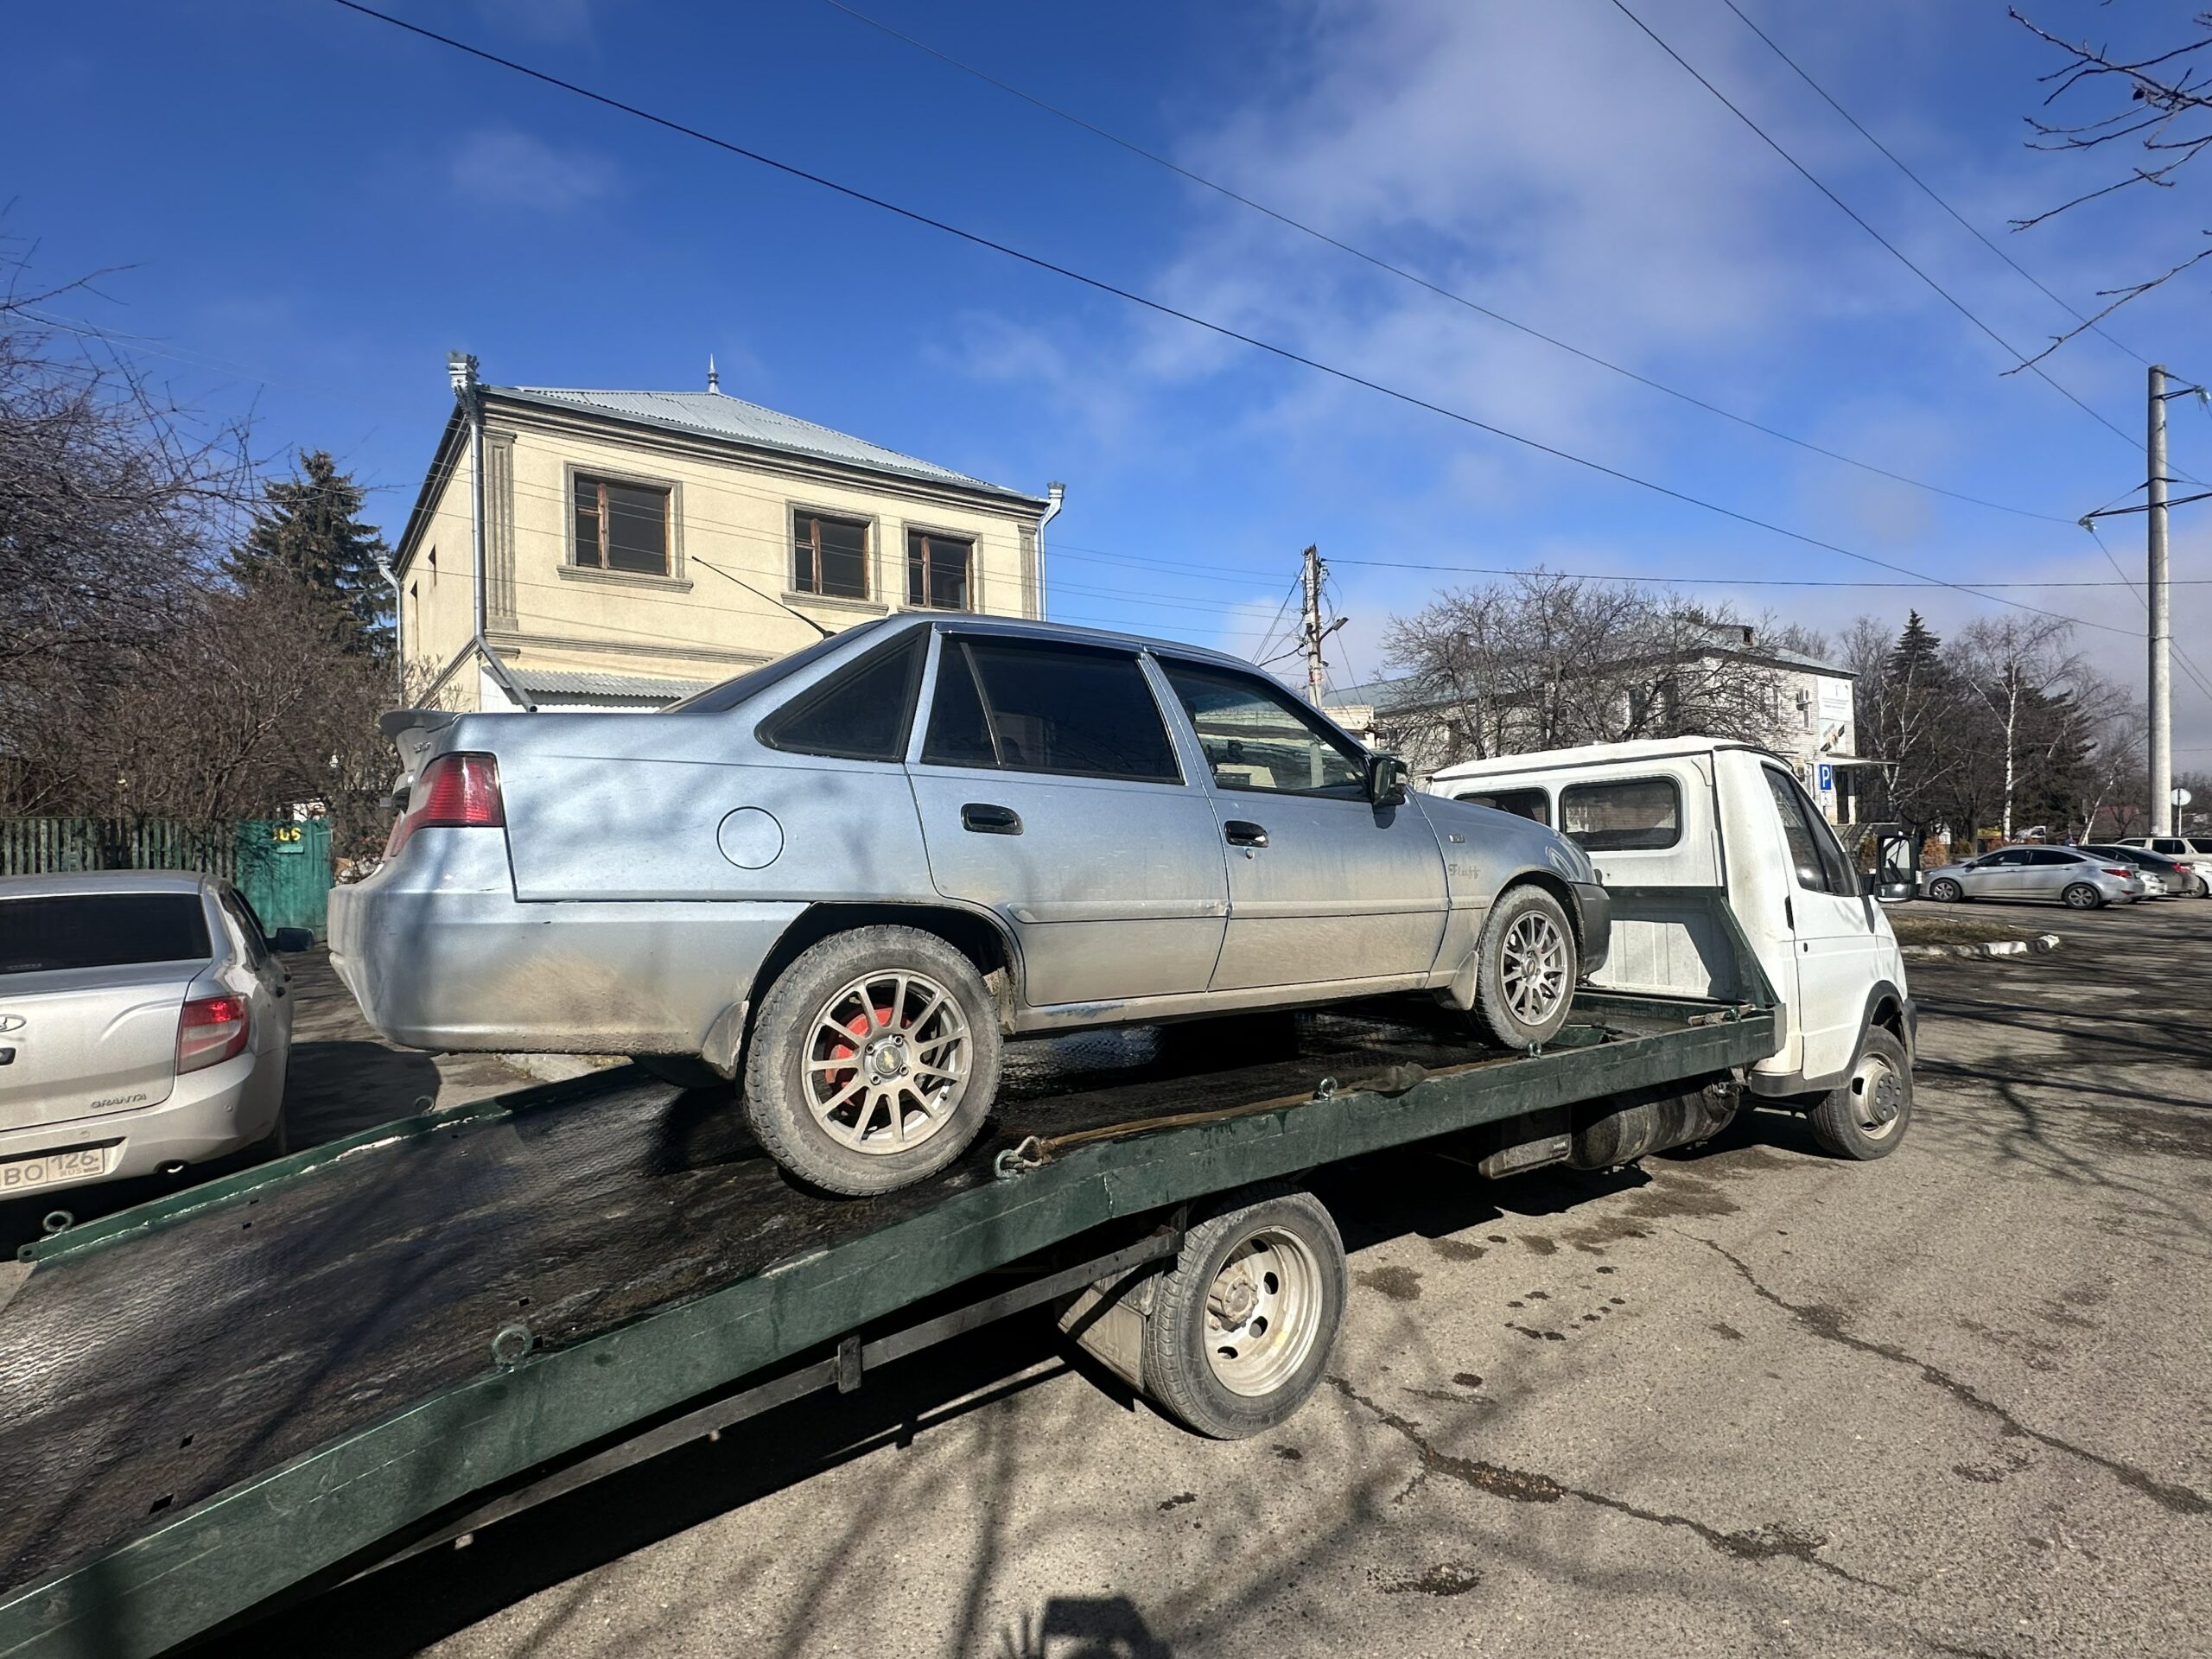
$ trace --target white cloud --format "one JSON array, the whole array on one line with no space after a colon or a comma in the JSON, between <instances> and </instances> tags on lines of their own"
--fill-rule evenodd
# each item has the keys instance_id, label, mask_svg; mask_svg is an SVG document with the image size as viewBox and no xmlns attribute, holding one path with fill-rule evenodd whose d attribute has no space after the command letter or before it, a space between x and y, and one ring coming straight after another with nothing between
<instances>
[{"instance_id":1,"label":"white cloud","mask_svg":"<svg viewBox=\"0 0 2212 1659\"><path fill-rule=\"evenodd\" d=\"M486 205L556 213L566 212L609 194L619 177L612 162L584 149L559 149L517 129L491 126L465 136L450 158L448 177L453 189L463 197Z\"/></svg>"}]
</instances>

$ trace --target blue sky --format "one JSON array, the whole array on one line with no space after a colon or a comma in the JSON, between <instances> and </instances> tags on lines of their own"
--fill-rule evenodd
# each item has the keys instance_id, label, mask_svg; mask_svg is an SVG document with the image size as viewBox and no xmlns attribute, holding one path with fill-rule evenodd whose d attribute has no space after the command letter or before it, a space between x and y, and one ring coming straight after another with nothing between
<instances>
[{"instance_id":1,"label":"blue sky","mask_svg":"<svg viewBox=\"0 0 2212 1659\"><path fill-rule=\"evenodd\" d=\"M1340 682L1380 672L1389 621L1454 577L1399 563L1553 568L1717 580L1896 578L1625 485L1154 315L423 42L319 0L41 9L11 22L12 93L0 112L10 233L35 240L41 276L124 266L56 310L136 337L148 365L213 410L254 409L263 449L325 446L358 472L395 530L448 408L442 355L465 346L499 383L693 387L714 353L725 389L1011 485L1069 484L1052 562L1054 614L1253 650L1313 540L1333 563ZM861 9L1007 81L1513 317L1728 409L1896 471L2069 522L2141 482L2140 452L2032 379L1777 158L1606 0L1165 6L868 2ZM709 6L625 0L389 0L400 14L1445 406L1873 556L1952 579L2113 581L2111 565L2072 524L1967 505L1804 454L1580 362L1295 234L915 51L821 0ZM1848 108L2041 279L2078 302L2196 251L2206 176L2083 210L2024 236L2003 229L2133 159L2037 156L2020 143L2048 57L1993 3L1738 1ZM1715 0L1631 0L1646 21L1966 305L2015 344L2045 340L2066 317L1916 192ZM1940 630L1994 607L1955 592L1715 587L1698 591L1823 629L1918 604ZM2198 273L2122 312L2111 332L2183 374L2212 377L2212 334ZM2139 601L2110 586L2016 594L2088 622L2077 642L2108 671L2140 687ZM2091 337L2051 360L2051 374L2131 436L2142 428L2142 365ZM2190 9L2029 0L2029 11L2064 35L2181 29ZM2177 676L2177 764L2212 766L2212 703ZM2212 416L2174 406L2175 463L2212 478ZM2180 588L2176 635L2211 668L2212 588ZM2176 576L2207 575L2210 505L2177 514ZM2141 569L2141 518L2104 532L2131 575Z\"/></svg>"}]
</instances>

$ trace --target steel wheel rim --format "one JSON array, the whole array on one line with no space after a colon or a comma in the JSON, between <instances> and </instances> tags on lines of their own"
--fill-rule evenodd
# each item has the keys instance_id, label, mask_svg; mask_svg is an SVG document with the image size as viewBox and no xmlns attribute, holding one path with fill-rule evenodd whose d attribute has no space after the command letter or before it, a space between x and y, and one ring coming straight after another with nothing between
<instances>
[{"instance_id":1,"label":"steel wheel rim","mask_svg":"<svg viewBox=\"0 0 2212 1659\"><path fill-rule=\"evenodd\" d=\"M1870 1140L1883 1141L1895 1134L1903 1120L1905 1103L1903 1080L1885 1056L1871 1053L1863 1057L1848 1085L1853 1093L1854 1118L1862 1135Z\"/></svg>"},{"instance_id":2,"label":"steel wheel rim","mask_svg":"<svg viewBox=\"0 0 2212 1659\"><path fill-rule=\"evenodd\" d=\"M964 1012L952 991L925 974L909 970L879 970L855 978L823 1002L813 1020L802 1065L802 1089L814 1122L839 1145L867 1154L882 1155L906 1152L933 1137L950 1121L966 1090L974 1048Z\"/></svg>"},{"instance_id":3,"label":"steel wheel rim","mask_svg":"<svg viewBox=\"0 0 2212 1659\"><path fill-rule=\"evenodd\" d=\"M1525 1024L1536 1027L1546 1023L1565 1001L1569 989L1567 982L1568 949L1563 932L1548 914L1538 910L1518 917L1508 929L1501 956L1501 989L1510 1011Z\"/></svg>"},{"instance_id":4,"label":"steel wheel rim","mask_svg":"<svg viewBox=\"0 0 2212 1659\"><path fill-rule=\"evenodd\" d=\"M1209 1287L1205 1316L1206 1353L1215 1377L1231 1392L1245 1397L1267 1396L1292 1380L1315 1346L1324 1313L1323 1280L1318 1257L1305 1242L1285 1229L1263 1228L1237 1243Z\"/></svg>"}]
</instances>

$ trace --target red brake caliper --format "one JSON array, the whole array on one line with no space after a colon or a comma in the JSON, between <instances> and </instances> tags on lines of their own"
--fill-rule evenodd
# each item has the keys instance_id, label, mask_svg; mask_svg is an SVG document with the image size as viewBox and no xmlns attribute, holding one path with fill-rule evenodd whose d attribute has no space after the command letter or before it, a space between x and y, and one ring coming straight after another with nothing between
<instances>
[{"instance_id":1,"label":"red brake caliper","mask_svg":"<svg viewBox=\"0 0 2212 1659\"><path fill-rule=\"evenodd\" d=\"M869 1033L869 1014L857 1014L842 1026L858 1042ZM833 1071L829 1074L828 1085L833 1094L849 1086L856 1072L853 1071ZM857 1047L839 1043L834 1045L829 1058L833 1060L843 1060L856 1058ZM877 1027L887 1027L892 1021L891 1009L874 1009L871 1002L870 1007Z\"/></svg>"}]
</instances>

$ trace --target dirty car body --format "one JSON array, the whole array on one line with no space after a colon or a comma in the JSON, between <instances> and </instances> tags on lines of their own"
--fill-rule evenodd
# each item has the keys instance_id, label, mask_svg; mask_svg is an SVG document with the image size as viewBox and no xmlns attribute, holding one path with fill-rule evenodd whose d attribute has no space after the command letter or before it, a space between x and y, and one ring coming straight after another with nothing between
<instances>
[{"instance_id":1,"label":"dirty car body","mask_svg":"<svg viewBox=\"0 0 2212 1659\"><path fill-rule=\"evenodd\" d=\"M910 613L860 626L669 709L647 714L406 714L390 719L412 783L393 855L367 880L332 894L333 961L372 1021L393 1040L427 1048L697 1055L726 1077L738 1067L748 1008L797 951L838 930L889 921L940 933L977 963L1010 1036L1425 990L1467 1006L1479 930L1493 900L1516 883L1543 886L1572 918L1584 973L1603 963L1610 911L1587 856L1543 825L1396 787L1395 770L1243 661L1194 648L1042 623Z\"/></svg>"}]
</instances>

